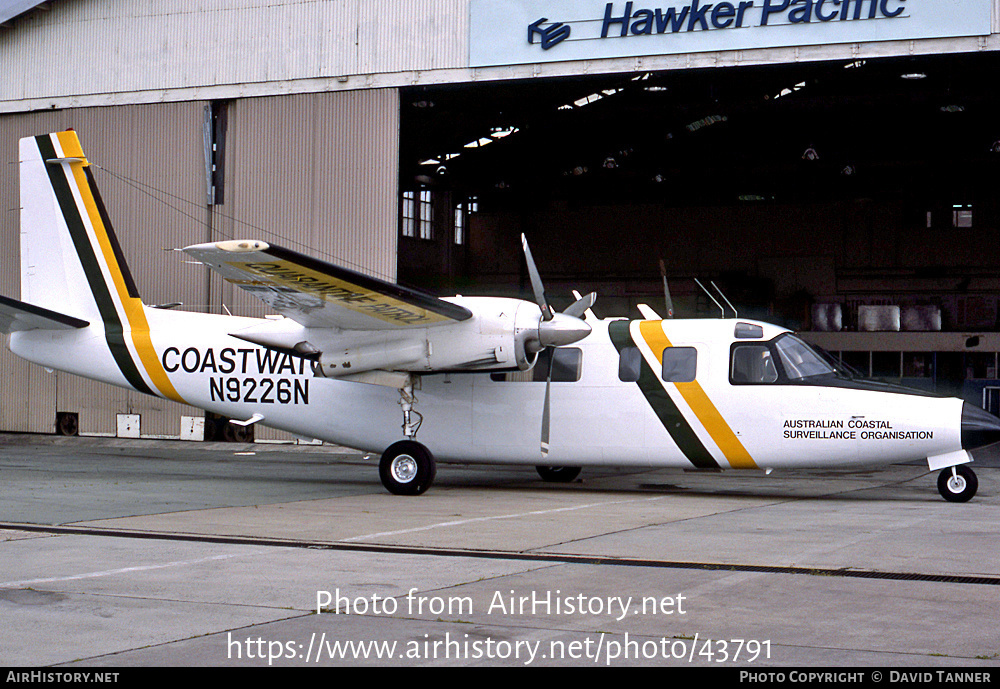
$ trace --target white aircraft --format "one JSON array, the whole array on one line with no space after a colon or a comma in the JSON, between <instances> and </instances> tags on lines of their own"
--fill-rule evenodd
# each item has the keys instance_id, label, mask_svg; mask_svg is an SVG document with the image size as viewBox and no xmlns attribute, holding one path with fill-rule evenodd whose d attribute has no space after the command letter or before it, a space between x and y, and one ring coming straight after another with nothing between
<instances>
[{"instance_id":1,"label":"white aircraft","mask_svg":"<svg viewBox=\"0 0 1000 689\"><path fill-rule=\"evenodd\" d=\"M381 454L380 479L395 494L420 495L433 483L436 461L534 465L545 480L572 481L583 466L610 465L650 468L776 470L809 467L855 468L926 459L931 470L941 470L937 487L948 501L968 501L978 489L969 451L1000 440L1000 420L956 398L941 398L902 388L853 378L789 331L771 324L740 319L661 319L644 306L645 320L597 319L590 310L596 295L580 298L561 314L550 308L526 241L523 245L536 302L505 298L463 297L436 298L256 240L231 240L186 247L187 253L262 300L281 316L262 319L167 311L141 303L75 132L65 131L20 140L21 301L0 297L0 324L14 353L40 365L200 407L243 424L262 423L300 435Z\"/></svg>"}]
</instances>

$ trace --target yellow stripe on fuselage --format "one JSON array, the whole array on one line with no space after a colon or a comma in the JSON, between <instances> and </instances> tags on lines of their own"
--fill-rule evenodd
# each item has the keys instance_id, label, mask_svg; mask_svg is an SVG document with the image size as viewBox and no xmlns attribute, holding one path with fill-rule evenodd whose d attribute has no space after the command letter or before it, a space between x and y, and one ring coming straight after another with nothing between
<instances>
[{"instance_id":1,"label":"yellow stripe on fuselage","mask_svg":"<svg viewBox=\"0 0 1000 689\"><path fill-rule=\"evenodd\" d=\"M130 296L121 270L83 168L88 165L78 138L74 131L57 133L63 157L83 159L78 163L71 163L70 167L78 190L97 240L117 294L124 310L133 344L141 362L151 381L163 396L178 402L186 403L171 383L152 345L149 327L141 300Z\"/></svg>"},{"instance_id":2,"label":"yellow stripe on fuselage","mask_svg":"<svg viewBox=\"0 0 1000 689\"><path fill-rule=\"evenodd\" d=\"M733 468L757 468L756 464L697 380L691 382L674 384L695 415ZM661 365L663 349L673 346L667 337L660 321L642 321L639 325L640 333Z\"/></svg>"}]
</instances>

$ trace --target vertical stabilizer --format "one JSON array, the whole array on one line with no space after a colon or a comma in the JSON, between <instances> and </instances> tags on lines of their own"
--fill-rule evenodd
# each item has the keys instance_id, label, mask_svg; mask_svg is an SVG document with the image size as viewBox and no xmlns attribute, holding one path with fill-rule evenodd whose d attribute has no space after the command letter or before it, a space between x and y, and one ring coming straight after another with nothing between
<instances>
[{"instance_id":1,"label":"vertical stabilizer","mask_svg":"<svg viewBox=\"0 0 1000 689\"><path fill-rule=\"evenodd\" d=\"M20 139L21 251L21 301L84 320L103 328L107 343L118 369L132 387L139 391L179 399L152 347L146 314L116 238L84 152L74 130Z\"/></svg>"},{"instance_id":2,"label":"vertical stabilizer","mask_svg":"<svg viewBox=\"0 0 1000 689\"><path fill-rule=\"evenodd\" d=\"M21 139L20 144L21 256L22 301L59 311L78 312L82 317L113 316L106 307L129 298L138 299L138 294L123 257L76 133L68 131ZM105 317L97 320L114 321L119 319Z\"/></svg>"}]
</instances>

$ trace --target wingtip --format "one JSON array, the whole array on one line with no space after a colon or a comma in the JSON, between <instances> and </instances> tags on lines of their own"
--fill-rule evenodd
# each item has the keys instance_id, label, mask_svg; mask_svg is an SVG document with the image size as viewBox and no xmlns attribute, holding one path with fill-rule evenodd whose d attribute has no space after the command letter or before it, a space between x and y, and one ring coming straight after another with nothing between
<instances>
[{"instance_id":1,"label":"wingtip","mask_svg":"<svg viewBox=\"0 0 1000 689\"><path fill-rule=\"evenodd\" d=\"M267 243L259 240L227 240L216 242L209 242L186 246L181 250L187 252L209 251L220 250L235 253L245 253L268 250L271 246Z\"/></svg>"},{"instance_id":2,"label":"wingtip","mask_svg":"<svg viewBox=\"0 0 1000 689\"><path fill-rule=\"evenodd\" d=\"M229 240L217 242L213 245L220 250L237 253L260 251L265 251L269 249L269 245L265 242L258 240Z\"/></svg>"}]
</instances>

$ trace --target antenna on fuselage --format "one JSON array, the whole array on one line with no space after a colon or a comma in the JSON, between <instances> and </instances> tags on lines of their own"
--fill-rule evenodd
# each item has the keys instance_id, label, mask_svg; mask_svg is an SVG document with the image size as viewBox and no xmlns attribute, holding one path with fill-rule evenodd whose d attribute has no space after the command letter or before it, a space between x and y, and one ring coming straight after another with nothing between
<instances>
[{"instance_id":1,"label":"antenna on fuselage","mask_svg":"<svg viewBox=\"0 0 1000 689\"><path fill-rule=\"evenodd\" d=\"M721 314L721 318L725 319L725 310L721 303L713 296L697 278L693 278L695 282L705 293L720 309Z\"/></svg>"},{"instance_id":2,"label":"antenna on fuselage","mask_svg":"<svg viewBox=\"0 0 1000 689\"><path fill-rule=\"evenodd\" d=\"M724 294L720 288L713 281L709 281L712 286L726 303L734 312L734 319L738 318L738 313L736 309ZM724 318L724 312L723 315Z\"/></svg>"}]
</instances>

